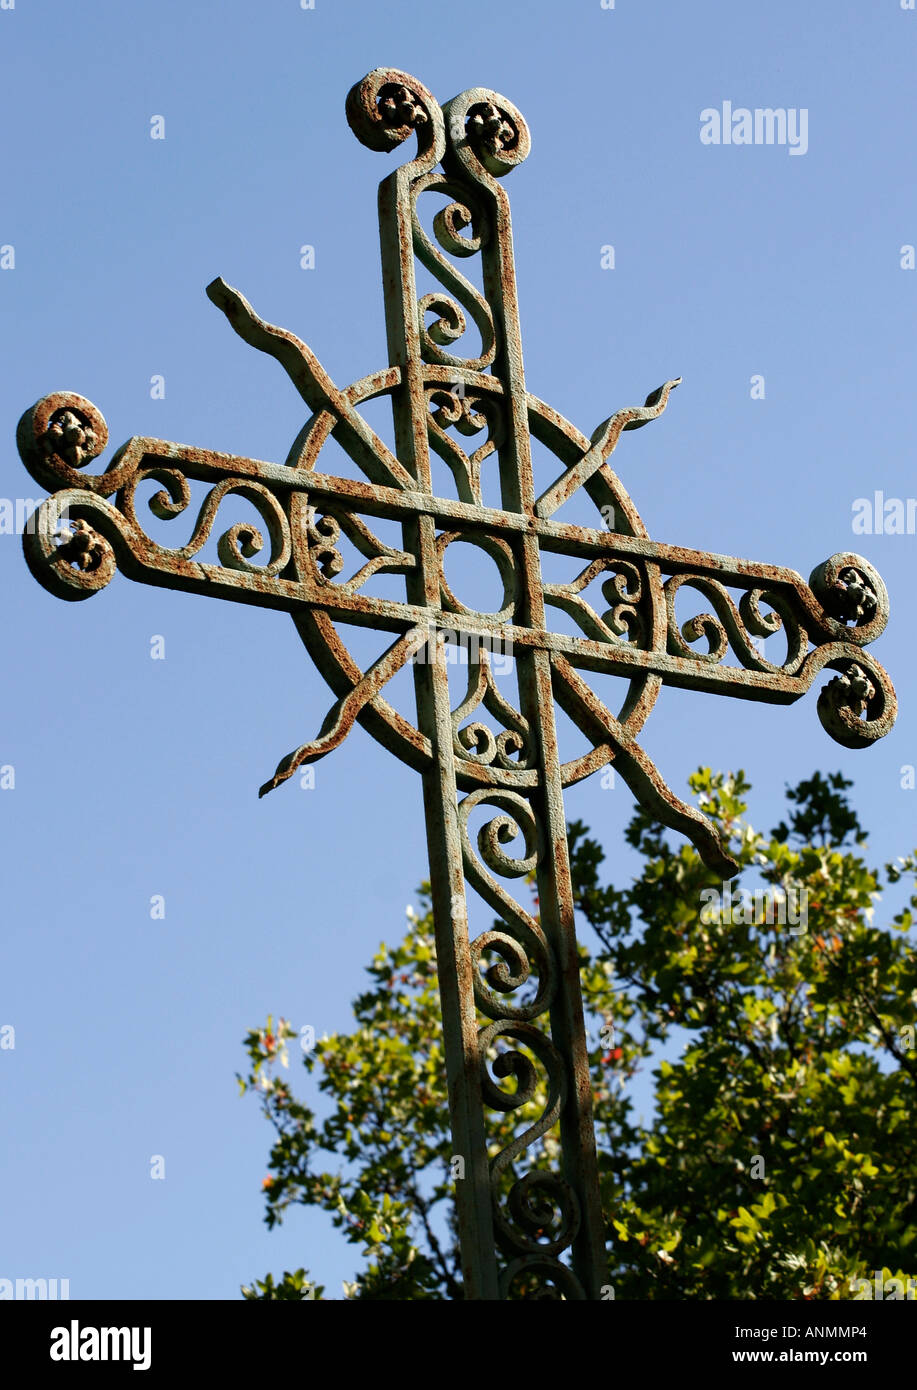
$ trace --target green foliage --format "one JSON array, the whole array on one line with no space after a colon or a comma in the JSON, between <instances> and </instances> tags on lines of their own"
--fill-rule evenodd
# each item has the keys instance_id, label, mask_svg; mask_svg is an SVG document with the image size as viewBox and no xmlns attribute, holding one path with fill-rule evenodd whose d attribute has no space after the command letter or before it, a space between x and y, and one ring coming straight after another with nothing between
<instances>
[{"instance_id":1,"label":"green foliage","mask_svg":"<svg viewBox=\"0 0 917 1390\"><path fill-rule=\"evenodd\" d=\"M676 847L642 810L631 821L626 838L644 859L641 875L625 888L601 882L604 852L579 821L568 827L576 907L595 934L598 949L581 955L603 1204L616 1298L850 1299L853 1279L917 1274L917 1135L913 1123L917 1061L914 1040L917 969L910 936L917 896L883 929L872 921L882 888L917 874L917 856L872 870L859 855L864 836L840 774L806 780L786 793L796 810L766 839L747 823L746 779L702 769L690 779L694 795L728 841L742 873L731 885L718 884L689 845ZM297 1203L322 1208L357 1250L361 1266L344 1296L361 1299L457 1299L462 1289L452 1202L454 1187L431 911L426 887L401 943L381 948L369 968L370 988L354 1002L355 1030L321 1039L302 1059L332 1108L321 1124L275 1071L294 1032L283 1020L247 1035L250 1071L239 1087L256 1092L276 1135L264 1184L269 1227ZM512 1115L488 1111L489 1135L502 1146L543 1108L544 1092ZM651 1065L657 1113L645 1124L636 1120L626 1083ZM302 1297L303 1270L243 1290L246 1297ZM526 1154L531 1167L556 1167L558 1141L551 1133Z\"/></svg>"},{"instance_id":2,"label":"green foliage","mask_svg":"<svg viewBox=\"0 0 917 1390\"><path fill-rule=\"evenodd\" d=\"M286 1270L280 1283L276 1284L272 1275L268 1274L264 1280L255 1281L255 1286L241 1286L244 1299L261 1301L282 1300L293 1301L320 1300L324 1293L324 1286L312 1284L305 1269L301 1268L293 1273Z\"/></svg>"},{"instance_id":3,"label":"green foliage","mask_svg":"<svg viewBox=\"0 0 917 1390\"><path fill-rule=\"evenodd\" d=\"M858 844L865 842L866 835L855 813L842 794L854 784L839 773L829 774L825 779L817 770L811 779L800 782L797 787L787 789L787 800L799 804L800 810L791 813L789 826L783 821L772 833L773 837L783 843L792 835L804 843L818 839L840 847L851 833Z\"/></svg>"}]
</instances>

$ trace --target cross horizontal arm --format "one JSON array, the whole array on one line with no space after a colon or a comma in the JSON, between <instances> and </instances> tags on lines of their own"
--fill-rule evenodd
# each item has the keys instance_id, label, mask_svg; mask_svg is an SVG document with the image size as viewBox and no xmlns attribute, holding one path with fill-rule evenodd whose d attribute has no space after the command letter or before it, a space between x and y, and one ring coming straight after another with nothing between
<instances>
[{"instance_id":1,"label":"cross horizontal arm","mask_svg":"<svg viewBox=\"0 0 917 1390\"><path fill-rule=\"evenodd\" d=\"M399 640L335 707L315 744L305 745L282 764L265 791L286 778L300 764L337 746L363 709L436 628L457 640L460 633L509 650L544 650L578 668L630 677L643 673L658 675L667 684L771 703L791 703L808 691L824 667L840 672L818 699L818 717L836 740L850 747L867 746L889 730L897 714L894 690L885 670L850 641L827 642L810 652L796 671L750 671L623 642L599 642L508 623L489 622L486 617L344 592L314 571L297 580L260 572L229 548L223 550L229 564L211 565L153 546L132 522L103 498L73 489L61 491L41 506L35 531L24 536L29 567L45 587L64 598L85 598L108 583L118 562L128 576L146 582L296 613L320 611L335 619L403 634ZM642 794L653 801L655 783L633 741L624 744L611 733ZM57 545L56 529L63 511L76 528L66 545Z\"/></svg>"},{"instance_id":2,"label":"cross horizontal arm","mask_svg":"<svg viewBox=\"0 0 917 1390\"><path fill-rule=\"evenodd\" d=\"M885 670L860 650L884 629L888 600L880 578L861 556L838 555L815 572L809 585L793 570L663 544L646 538L564 525L520 512L498 510L399 487L386 487L158 440L134 438L116 453L106 473L83 474L61 453L39 452L22 427L20 444L33 472L45 483L77 480L84 486L61 488L41 506L27 528L24 547L34 574L52 592L69 599L85 598L108 583L117 564L133 579L290 612L322 611L331 619L403 634L416 626L470 636L521 650L542 649L566 658L577 668L629 677L650 673L672 685L772 703L792 703L807 691L825 665L867 683L871 708L867 718L840 726L822 702L833 735L858 747L887 731L894 719L895 694ZM534 536L542 550L588 561L573 584L544 586L544 599L572 613L588 635L572 636L515 620L512 603L502 616L454 611L444 589L439 605L407 603L360 593L363 584L379 570L406 573L413 557L382 544L359 518L359 512L405 522L425 514L442 528L503 539L510 546ZM649 587L662 583L665 611L650 640L621 640L581 597L591 579L637 566ZM136 487L151 478L165 488L149 502L160 518L176 518L190 506L189 478L211 484L189 544L178 548L159 547L142 530L135 507ZM268 563L250 563L264 545L258 528L237 525L219 539L219 565L196 559L213 530L220 501L231 492L245 496L262 516L271 539ZM340 558L326 529L344 528L369 561L348 583L333 582ZM785 664L776 667L753 649L748 631L773 632L783 624L793 639ZM675 595L685 584L709 597L717 610L679 628L675 618ZM320 388L340 417L356 414L347 396L326 382ZM301 346L275 330L269 341L300 362ZM62 515L74 520L78 529L62 547L56 532ZM33 409L30 417L40 424L52 404L71 398L50 397ZM390 372L370 381L369 389L388 390ZM730 642L742 665L726 665L722 659ZM707 635L712 651L698 653L689 644ZM727 584L744 591L738 609L726 590ZM776 605L779 614L761 615L759 600ZM77 397L85 421L96 409ZM69 454L77 466L83 462L75 445ZM117 506L103 498L117 488Z\"/></svg>"},{"instance_id":3,"label":"cross horizontal arm","mask_svg":"<svg viewBox=\"0 0 917 1390\"><path fill-rule=\"evenodd\" d=\"M279 499L292 492L310 493L317 502L339 504L368 514L403 521L419 514L431 515L439 525L458 523L494 534L537 534L542 550L593 559L637 559L656 563L664 573L708 576L722 582L790 590L805 612L806 625L813 638L850 641L863 646L879 637L887 619L887 596L882 588L880 602L870 621L852 630L825 609L799 574L794 570L597 529L565 525L515 512L495 509L422 493L408 474L408 490L352 480L156 439L134 437L118 451L109 470L97 478L85 477L68 468L69 480L93 492L114 491L137 481L157 466L179 467L187 478L211 482L230 479L256 480L277 493ZM340 393L334 410L354 412L345 392ZM178 552L156 546L144 537L151 556L159 549L165 558ZM54 484L46 471L33 470L47 486Z\"/></svg>"}]
</instances>

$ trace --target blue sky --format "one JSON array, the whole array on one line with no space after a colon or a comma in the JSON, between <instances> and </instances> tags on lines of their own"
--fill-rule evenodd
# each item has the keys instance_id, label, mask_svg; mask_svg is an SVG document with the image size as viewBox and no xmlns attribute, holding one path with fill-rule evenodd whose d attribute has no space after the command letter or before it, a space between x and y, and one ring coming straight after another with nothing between
<instances>
[{"instance_id":1,"label":"blue sky","mask_svg":"<svg viewBox=\"0 0 917 1390\"><path fill-rule=\"evenodd\" d=\"M850 775L875 862L909 851L917 838L917 791L901 789L901 768L917 762L912 601L917 535L852 535L853 502L878 490L903 501L915 495L915 271L902 269L902 247L917 243L913 100L917 15L894 0L775 0L763 7L712 0L443 5L231 0L218 6L10 0L0 8L0 127L3 131L0 248L14 247L13 265L0 272L5 499L39 495L13 447L21 412L52 389L83 393L107 416L112 445L146 434L282 462L304 419L302 404L277 364L242 344L203 293L216 274L240 288L263 315L305 337L341 386L386 363L374 190L394 161L358 146L343 117L347 89L375 65L415 73L442 101L473 85L496 88L522 109L533 135L532 156L510 177L528 387L585 430L677 374L685 378L662 419L622 442L615 463L653 538L809 570L833 552L858 549L880 570L891 595L892 623L873 651L895 680L902 712L882 744L858 754L833 745L815 717L815 691L790 709L665 690L640 740L679 793L696 765L745 769L754 785L751 819L765 829L781 818L783 787L820 768ZM396 939L426 864L419 779L358 730L317 770L312 791L295 781L259 803L256 792L283 753L315 734L332 699L286 616L116 580L87 604L61 604L30 578L17 535L0 536L5 645L0 764L15 768L15 787L0 792L4 884L0 961L0 1024L15 1026L16 1050L0 1052L5 1138L0 1155L0 1277L69 1277L72 1297L232 1298L252 1276L307 1264L333 1295L353 1272L351 1252L320 1218L299 1212L274 1234L260 1224L269 1131L235 1087L243 1034L272 1011L322 1032L343 1028L378 941ZM700 112L723 104L808 111L808 148L702 144ZM603 791L597 778L568 794L567 813L593 827L620 882L636 868L620 837L633 805L624 785ZM166 1180L149 1178L154 1154L165 1156ZM303 244L315 247L315 269L300 269ZM152 896L165 898L165 918L150 919ZM151 660L152 637L164 638L165 660ZM151 398L152 376L165 378L165 398ZM150 139L153 117L164 118L165 139ZM752 399L752 376L764 376L764 399Z\"/></svg>"}]
</instances>

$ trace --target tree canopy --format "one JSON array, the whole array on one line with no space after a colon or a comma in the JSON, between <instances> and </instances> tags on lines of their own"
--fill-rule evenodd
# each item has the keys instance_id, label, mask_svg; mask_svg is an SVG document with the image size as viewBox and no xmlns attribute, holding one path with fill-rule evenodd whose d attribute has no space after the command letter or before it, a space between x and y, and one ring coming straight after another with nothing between
<instances>
[{"instance_id":1,"label":"tree canopy","mask_svg":"<svg viewBox=\"0 0 917 1390\"><path fill-rule=\"evenodd\" d=\"M915 896L884 926L873 921L882 890L916 874L914 853L876 870L865 861L865 833L845 794L852 785L839 774L813 777L788 790L789 818L765 835L748 823L745 776L700 770L690 780L693 793L728 842L742 872L729 886L718 882L689 844L673 845L667 833L638 809L625 832L643 867L628 887L601 881L605 852L580 821L568 826L580 936L592 929L591 949L580 945L610 1277L616 1299L849 1299L858 1280L917 1273L917 1131L915 1125L917 967L911 937ZM290 1043L299 1054L300 1034L283 1018L247 1033L248 1064L239 1089L256 1093L274 1133L264 1190L269 1228L300 1204L324 1210L354 1248L355 1276L343 1296L358 1299L458 1299L463 1293L452 1202L455 1190L429 889L423 884L400 943L381 947L368 967L369 985L353 1003L354 1030L301 1043L309 1096L325 1096L323 1119L295 1094L287 1075ZM322 1298L328 1292L305 1267L243 1287L247 1298ZM540 1110L538 1097L510 1115L488 1111L488 1132L503 1145ZM628 1083L649 1068L656 1112L638 1120ZM551 1133L526 1155L529 1166L556 1167L559 1143Z\"/></svg>"}]
</instances>

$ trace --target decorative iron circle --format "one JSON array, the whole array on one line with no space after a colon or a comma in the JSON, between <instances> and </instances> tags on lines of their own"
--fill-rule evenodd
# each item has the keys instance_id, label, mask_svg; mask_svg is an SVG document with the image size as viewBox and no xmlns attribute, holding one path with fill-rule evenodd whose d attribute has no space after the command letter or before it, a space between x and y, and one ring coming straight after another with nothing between
<instances>
[{"instance_id":1,"label":"decorative iron circle","mask_svg":"<svg viewBox=\"0 0 917 1390\"><path fill-rule=\"evenodd\" d=\"M515 602L513 595L516 574L515 561L510 545L501 538L489 536L479 532L467 532L460 529L440 533L436 541L436 548L439 561L439 581L445 608L454 613L469 616L483 616L485 611L471 608L462 603L454 594L445 574L445 558L448 547L454 542L461 542L478 547L493 560L497 567L503 587L503 599L499 609L485 612L487 617L497 621L507 622L512 621L515 611Z\"/></svg>"},{"instance_id":2,"label":"decorative iron circle","mask_svg":"<svg viewBox=\"0 0 917 1390\"><path fill-rule=\"evenodd\" d=\"M294 623L316 666L337 696L346 695L364 674L342 639L334 620L317 608L294 616ZM420 771L431 757L429 740L379 693L361 712L360 723L386 748ZM535 396L527 394L529 421L532 434L563 461L583 456L590 442L574 425ZM593 499L600 513L610 506L619 533L648 539L646 528L618 476L605 464L595 476ZM665 600L658 566L648 561L631 559L641 576L645 600L646 630L639 645L646 650L665 652L667 621ZM626 681L626 694L616 717L630 736L638 735L657 700L663 681L655 674L639 671L634 676L620 678ZM459 787L467 791L483 785L520 789L537 785L538 768L508 768L492 765L484 766L456 757L456 776ZM298 437L287 463L308 470L316 469L320 451L336 423L328 411L313 417ZM561 764L563 786L573 785L607 764L615 754L609 741ZM392 392L401 380L397 368L358 380L345 391L353 405ZM497 377L464 369L459 373L467 388L484 397L503 397L503 385ZM456 369L426 364L424 389L454 386ZM443 548L459 533L451 531L438 537ZM455 613L469 612L456 602Z\"/></svg>"}]
</instances>

